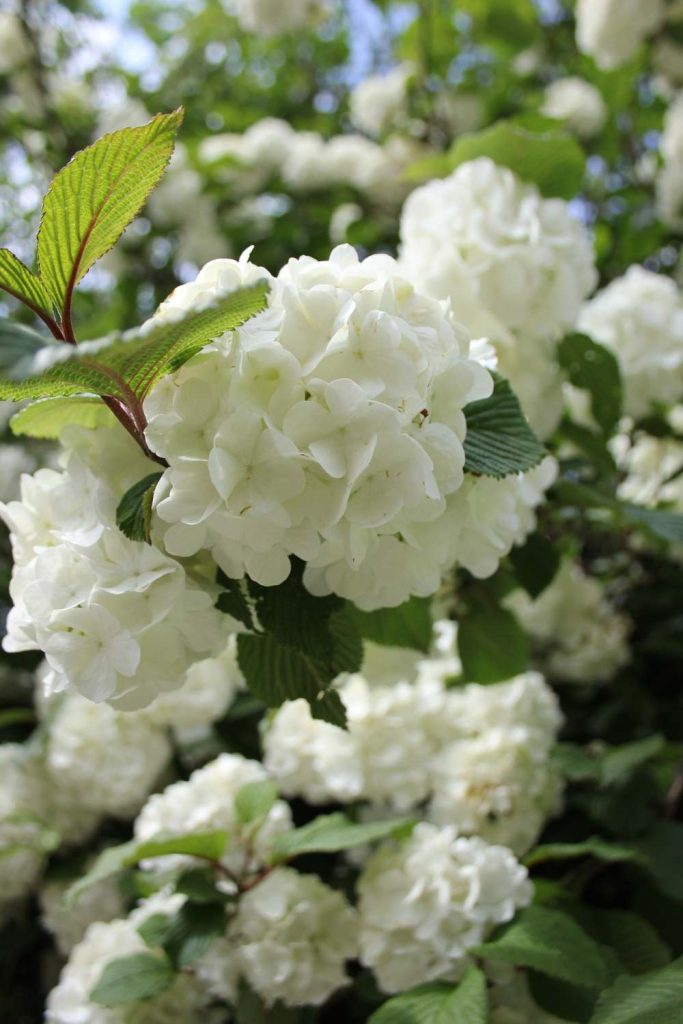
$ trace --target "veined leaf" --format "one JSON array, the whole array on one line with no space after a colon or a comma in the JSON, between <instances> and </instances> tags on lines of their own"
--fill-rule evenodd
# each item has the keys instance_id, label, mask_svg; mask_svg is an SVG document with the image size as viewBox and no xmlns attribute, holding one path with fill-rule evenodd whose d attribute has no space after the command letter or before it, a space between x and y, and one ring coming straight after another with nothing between
<instances>
[{"instance_id":1,"label":"veined leaf","mask_svg":"<svg viewBox=\"0 0 683 1024\"><path fill-rule=\"evenodd\" d=\"M331 814L319 816L307 825L279 835L275 838L271 860L275 863L303 854L318 852L338 852L389 837L402 837L408 835L413 828L414 819L404 818L357 824L353 822L340 811Z\"/></svg>"},{"instance_id":2,"label":"veined leaf","mask_svg":"<svg viewBox=\"0 0 683 1024\"><path fill-rule=\"evenodd\" d=\"M466 457L465 470L473 473L500 478L530 469L537 465L547 453L544 447L533 433L507 380L495 375L494 389L491 397L468 404L464 409L467 425L467 431L464 445Z\"/></svg>"},{"instance_id":3,"label":"veined leaf","mask_svg":"<svg viewBox=\"0 0 683 1024\"><path fill-rule=\"evenodd\" d=\"M71 302L74 288L96 261L110 249L136 215L164 172L172 153L176 135L182 121L182 109L169 114L159 115L143 126L123 129L105 136L77 154L55 177L44 200L37 245L37 256L40 278L56 306L63 310L64 330L69 331Z\"/></svg>"},{"instance_id":4,"label":"veined leaf","mask_svg":"<svg viewBox=\"0 0 683 1024\"><path fill-rule=\"evenodd\" d=\"M90 995L92 1002L107 1006L121 1005L152 997L167 989L173 982L175 973L169 959L163 956L142 952L111 961L105 968Z\"/></svg>"},{"instance_id":5,"label":"veined leaf","mask_svg":"<svg viewBox=\"0 0 683 1024\"><path fill-rule=\"evenodd\" d=\"M75 424L92 429L103 427L115 423L113 415L100 398L83 396L70 398L51 398L39 400L28 405L15 414L10 421L11 432L16 436L25 436L48 440L56 439L66 425Z\"/></svg>"},{"instance_id":6,"label":"veined leaf","mask_svg":"<svg viewBox=\"0 0 683 1024\"><path fill-rule=\"evenodd\" d=\"M54 303L50 292L41 279L22 263L10 250L3 248L0 252L0 288L21 301L48 324L55 334L56 325L54 319Z\"/></svg>"},{"instance_id":7,"label":"veined leaf","mask_svg":"<svg viewBox=\"0 0 683 1024\"><path fill-rule=\"evenodd\" d=\"M617 979L612 986L602 993L589 1024L680 1024L683 1017L683 957L662 969L634 977L623 976Z\"/></svg>"},{"instance_id":8,"label":"veined leaf","mask_svg":"<svg viewBox=\"0 0 683 1024\"><path fill-rule=\"evenodd\" d=\"M266 302L267 284L260 283L249 287L235 290L210 307L189 315L179 322L158 324L144 334L134 332L113 341L88 343L69 350L68 358L58 362L41 374L19 381L0 380L0 398L18 401L28 399L82 395L109 395L126 402L132 399L141 401L156 382L168 373L175 371L206 345L228 331L235 329L264 308Z\"/></svg>"},{"instance_id":9,"label":"veined leaf","mask_svg":"<svg viewBox=\"0 0 683 1024\"><path fill-rule=\"evenodd\" d=\"M472 966L467 971L457 987L451 984L437 982L418 986L387 1000L370 1018L367 1024L487 1024L487 998L485 977L479 969Z\"/></svg>"}]
</instances>

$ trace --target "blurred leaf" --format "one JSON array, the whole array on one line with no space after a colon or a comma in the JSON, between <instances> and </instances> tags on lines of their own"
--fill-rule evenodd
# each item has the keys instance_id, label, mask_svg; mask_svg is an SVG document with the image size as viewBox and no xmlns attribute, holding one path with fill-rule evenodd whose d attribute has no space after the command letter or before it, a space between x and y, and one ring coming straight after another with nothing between
<instances>
[{"instance_id":1,"label":"blurred leaf","mask_svg":"<svg viewBox=\"0 0 683 1024\"><path fill-rule=\"evenodd\" d=\"M352 606L351 613L359 628L361 635L372 642L383 645L409 648L428 653L431 645L433 624L430 599L413 597L397 607L366 612Z\"/></svg>"},{"instance_id":2,"label":"blurred leaf","mask_svg":"<svg viewBox=\"0 0 683 1024\"><path fill-rule=\"evenodd\" d=\"M235 810L238 823L244 825L264 819L268 814L277 799L277 788L271 780L263 780L246 784L240 788L235 797Z\"/></svg>"},{"instance_id":3,"label":"blurred leaf","mask_svg":"<svg viewBox=\"0 0 683 1024\"><path fill-rule=\"evenodd\" d=\"M637 914L628 911L618 910L591 909L590 916L592 933L598 941L613 948L616 952L627 971L632 974L643 974L666 966L672 959L670 951L650 923Z\"/></svg>"},{"instance_id":4,"label":"blurred leaf","mask_svg":"<svg viewBox=\"0 0 683 1024\"><path fill-rule=\"evenodd\" d=\"M114 424L116 418L99 397L77 397L75 398L51 398L35 401L15 413L10 422L12 433L16 436L27 436L39 439L52 440L58 438L61 431L67 425L74 424L91 429L101 428Z\"/></svg>"},{"instance_id":5,"label":"blurred leaf","mask_svg":"<svg viewBox=\"0 0 683 1024\"><path fill-rule=\"evenodd\" d=\"M595 1011L589 1024L680 1024L683 1017L683 958L660 970L634 977L622 976L601 994Z\"/></svg>"},{"instance_id":6,"label":"blurred leaf","mask_svg":"<svg viewBox=\"0 0 683 1024\"><path fill-rule=\"evenodd\" d=\"M619 365L616 358L611 351L593 341L585 335L576 333L566 336L559 344L557 350L559 364L565 371L571 384L578 388L589 392L593 417L605 435L610 435L616 426L621 416L623 395Z\"/></svg>"},{"instance_id":7,"label":"blurred leaf","mask_svg":"<svg viewBox=\"0 0 683 1024\"><path fill-rule=\"evenodd\" d=\"M485 1024L488 1018L486 977L477 967L470 966L456 987L450 984L436 982L416 987L391 998L380 1007L369 1019L368 1024Z\"/></svg>"},{"instance_id":8,"label":"blurred leaf","mask_svg":"<svg viewBox=\"0 0 683 1024\"><path fill-rule=\"evenodd\" d=\"M36 332L25 326L6 319L0 319L0 374L13 379L18 379L30 373L34 366L34 356L46 346L45 338Z\"/></svg>"},{"instance_id":9,"label":"blurred leaf","mask_svg":"<svg viewBox=\"0 0 683 1024\"><path fill-rule=\"evenodd\" d=\"M277 863L304 854L324 852L333 853L342 851L390 837L402 838L411 832L415 820L408 818L402 818L358 824L354 823L341 812L326 815L321 815L306 825L275 837L271 861Z\"/></svg>"},{"instance_id":10,"label":"blurred leaf","mask_svg":"<svg viewBox=\"0 0 683 1024\"><path fill-rule=\"evenodd\" d=\"M540 845L531 850L523 859L523 863L529 868L550 861L589 857L606 862L614 862L633 861L638 859L638 854L632 847L609 842L598 837L592 837L582 842L574 843L552 843Z\"/></svg>"},{"instance_id":11,"label":"blurred leaf","mask_svg":"<svg viewBox=\"0 0 683 1024\"><path fill-rule=\"evenodd\" d=\"M483 684L489 684L507 680L525 671L528 666L529 652L528 638L512 613L493 602L477 599L469 605L467 613L458 619L458 651L462 662L463 674L466 680Z\"/></svg>"},{"instance_id":12,"label":"blurred leaf","mask_svg":"<svg viewBox=\"0 0 683 1024\"><path fill-rule=\"evenodd\" d=\"M522 546L514 547L509 556L515 571L515 575L518 581L532 598L538 597L554 579L560 563L560 555L556 546L546 537L539 533L532 533Z\"/></svg>"},{"instance_id":13,"label":"blurred leaf","mask_svg":"<svg viewBox=\"0 0 683 1024\"><path fill-rule=\"evenodd\" d=\"M175 977L175 973L168 959L151 953L139 953L111 961L104 969L97 983L90 993L90 1001L105 1006L117 1006L139 1001L159 994L171 985Z\"/></svg>"}]
</instances>

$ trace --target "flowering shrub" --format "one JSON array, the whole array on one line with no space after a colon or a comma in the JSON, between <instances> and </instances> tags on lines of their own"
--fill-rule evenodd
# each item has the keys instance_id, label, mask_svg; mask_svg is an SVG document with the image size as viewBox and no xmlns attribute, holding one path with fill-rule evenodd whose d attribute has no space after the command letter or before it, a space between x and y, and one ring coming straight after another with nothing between
<instances>
[{"instance_id":1,"label":"flowering shrub","mask_svg":"<svg viewBox=\"0 0 683 1024\"><path fill-rule=\"evenodd\" d=\"M676 1019L683 1001L683 805L680 595L683 584L683 354L680 4L569 0L435 0L431 3L239 0L168 6L157 0L129 5L125 26L77 1L45 0L0 14L0 219L8 247L0 250L0 497L3 622L0 676L0 1019L57 1024L445 1024L648 1024Z\"/></svg>"}]
</instances>

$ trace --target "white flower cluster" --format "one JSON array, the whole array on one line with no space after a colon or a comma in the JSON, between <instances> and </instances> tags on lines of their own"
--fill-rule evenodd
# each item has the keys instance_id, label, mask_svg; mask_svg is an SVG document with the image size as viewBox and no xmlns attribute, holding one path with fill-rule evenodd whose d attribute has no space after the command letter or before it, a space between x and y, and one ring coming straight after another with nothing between
<instances>
[{"instance_id":1,"label":"white flower cluster","mask_svg":"<svg viewBox=\"0 0 683 1024\"><path fill-rule=\"evenodd\" d=\"M65 957L82 940L89 926L97 922L106 922L121 917L125 912L123 894L117 876L102 879L81 891L74 900L67 900L67 892L75 880L63 881L54 879L45 882L39 893L42 926L54 937L58 949Z\"/></svg>"},{"instance_id":2,"label":"white flower cluster","mask_svg":"<svg viewBox=\"0 0 683 1024\"><path fill-rule=\"evenodd\" d=\"M73 948L56 986L49 994L45 1018L47 1024L188 1024L195 1024L198 1019L208 1022L212 1017L207 1014L209 998L203 986L192 974L178 973L171 985L160 994L149 999L108 1008L91 1001L90 995L105 969L112 961L131 955L151 952L136 929L148 918L156 914L174 914L182 904L183 897L159 894L146 901L127 918L95 923L88 928L82 940Z\"/></svg>"},{"instance_id":3,"label":"white flower cluster","mask_svg":"<svg viewBox=\"0 0 683 1024\"><path fill-rule=\"evenodd\" d=\"M673 404L683 396L683 296L673 280L634 265L621 277L612 282L583 307L578 322L579 329L612 351L618 359L624 383L624 412L635 417L645 415L654 403Z\"/></svg>"},{"instance_id":4,"label":"white flower cluster","mask_svg":"<svg viewBox=\"0 0 683 1024\"><path fill-rule=\"evenodd\" d=\"M608 681L629 659L628 639L629 621L613 608L598 581L586 575L580 567L571 560L565 560L553 580L535 600L519 589L505 598L505 604L516 616L526 632L538 642L545 667L550 675L564 681L590 683Z\"/></svg>"},{"instance_id":5,"label":"white flower cluster","mask_svg":"<svg viewBox=\"0 0 683 1024\"><path fill-rule=\"evenodd\" d=\"M611 448L624 477L618 488L619 498L641 505L652 506L663 503L678 511L683 510L683 443L676 438L641 435L632 440L626 435L618 435L613 441Z\"/></svg>"},{"instance_id":6,"label":"white flower cluster","mask_svg":"<svg viewBox=\"0 0 683 1024\"><path fill-rule=\"evenodd\" d=\"M326 7L325 0L287 0L286 4L275 0L226 0L226 6L231 13L235 13L241 28L248 32L252 32L260 36L269 37L307 28L319 17Z\"/></svg>"},{"instance_id":7,"label":"white flower cluster","mask_svg":"<svg viewBox=\"0 0 683 1024\"><path fill-rule=\"evenodd\" d=\"M226 247L225 237L218 229L217 223L218 217L212 201L204 194L202 177L190 164L184 147L177 144L169 167L163 179L149 197L147 209L152 220L163 228L175 227L179 229L177 243L174 249L175 262L187 261L196 265L200 265L225 253Z\"/></svg>"},{"instance_id":8,"label":"white flower cluster","mask_svg":"<svg viewBox=\"0 0 683 1024\"><path fill-rule=\"evenodd\" d=\"M647 37L658 28L664 19L666 9L663 0L577 0L576 13L576 40L579 51L592 57L601 68L612 69L620 66L630 60Z\"/></svg>"},{"instance_id":9,"label":"white flower cluster","mask_svg":"<svg viewBox=\"0 0 683 1024\"><path fill-rule=\"evenodd\" d=\"M553 81L546 89L541 112L547 116L563 121L570 130L583 139L590 139L599 133L605 124L608 114L608 108L599 89L582 78L571 76Z\"/></svg>"},{"instance_id":10,"label":"white flower cluster","mask_svg":"<svg viewBox=\"0 0 683 1024\"><path fill-rule=\"evenodd\" d=\"M680 229L683 225L683 93L680 93L672 103L667 111L664 121L664 128L660 142L660 149L663 159L663 166L657 178L657 205L660 218L670 227Z\"/></svg>"},{"instance_id":11,"label":"white flower cluster","mask_svg":"<svg viewBox=\"0 0 683 1024\"><path fill-rule=\"evenodd\" d=\"M268 1007L278 1000L289 1006L319 1005L349 980L345 972L345 962L357 956L358 928L356 913L341 894L326 885L313 875L303 875L289 868L278 868L240 898L237 913L230 925L225 939L215 944L198 964L198 973L213 994L229 1001L234 997L238 977L243 976Z\"/></svg>"},{"instance_id":12,"label":"white flower cluster","mask_svg":"<svg viewBox=\"0 0 683 1024\"><path fill-rule=\"evenodd\" d=\"M265 765L285 796L301 796L312 803L369 801L374 807L405 811L431 801L426 812L435 822L456 826L461 834L474 834L509 846L521 854L532 845L548 817L557 809L560 782L548 759L561 721L556 699L539 674L530 673L498 686L446 690L439 662L443 660L452 672L451 658L429 660L419 667L417 680L371 686L362 676L353 676L339 687L348 714L348 732L312 718L307 703L302 700L286 703L275 715L264 737Z\"/></svg>"},{"instance_id":13,"label":"white flower cluster","mask_svg":"<svg viewBox=\"0 0 683 1024\"><path fill-rule=\"evenodd\" d=\"M272 176L281 176L286 186L297 192L315 191L349 184L359 192L383 204L401 202L410 188L400 179L404 168L424 153L423 146L408 137L393 134L381 145L362 135L350 133L326 139L315 131L297 131L286 121L275 118L264 118L247 129L243 134L228 133L211 136L200 144L198 155L204 166L239 193L253 193L263 187Z\"/></svg>"},{"instance_id":14,"label":"white flower cluster","mask_svg":"<svg viewBox=\"0 0 683 1024\"><path fill-rule=\"evenodd\" d=\"M458 837L454 829L422 823L417 825L410 839L400 846L386 844L371 857L359 880L359 900L361 961L373 970L381 988L388 993L403 991L415 985L434 980L458 980L467 962L467 949L482 942L491 926L511 920L517 910L531 902L532 889L525 870L505 847L489 845L478 838Z\"/></svg>"},{"instance_id":15,"label":"white flower cluster","mask_svg":"<svg viewBox=\"0 0 683 1024\"><path fill-rule=\"evenodd\" d=\"M535 185L523 183L510 170L496 165L486 157L463 164L445 179L432 181L412 192L404 206L401 221L401 264L407 276L429 295L451 299L456 315L474 335L487 335L495 344L502 373L509 378L534 428L544 438L554 429L562 413L561 378L554 351L555 340L566 330L574 326L581 304L597 282L591 243L584 228L571 216L567 203L558 199L543 199Z\"/></svg>"},{"instance_id":16,"label":"white flower cluster","mask_svg":"<svg viewBox=\"0 0 683 1024\"><path fill-rule=\"evenodd\" d=\"M239 877L262 864L275 836L291 827L291 818L288 805L280 800L275 803L254 835L252 826L239 826L234 798L245 785L265 780L268 775L260 763L246 759L238 755L224 754L193 773L188 780L173 783L162 792L151 796L135 821L134 829L136 840L147 841L166 835L181 835L214 830L224 830L230 833L230 841L222 859L223 866ZM164 858L163 865L168 866L170 858Z\"/></svg>"},{"instance_id":17,"label":"white flower cluster","mask_svg":"<svg viewBox=\"0 0 683 1024\"><path fill-rule=\"evenodd\" d=\"M350 95L350 117L354 126L371 136L376 137L381 135L405 115L408 82L414 68L408 63L404 63L383 74L370 75L353 88Z\"/></svg>"},{"instance_id":18,"label":"white flower cluster","mask_svg":"<svg viewBox=\"0 0 683 1024\"><path fill-rule=\"evenodd\" d=\"M114 523L118 501L127 488L149 473L150 464L124 431L117 427L93 432L77 428L66 432L62 472L46 468L22 479L21 500L0 506L0 513L10 529L15 563L10 590L14 605L9 614L4 646L7 651L42 650L58 678L94 701L110 700L117 708L133 708L147 705L160 691L181 685L187 668L196 660L214 653L219 642L220 616L213 607L212 595L192 582L182 566L155 547L126 539Z\"/></svg>"},{"instance_id":19,"label":"white flower cluster","mask_svg":"<svg viewBox=\"0 0 683 1024\"><path fill-rule=\"evenodd\" d=\"M367 609L399 604L411 594L430 595L438 588L443 571L459 561L481 575L494 571L498 559L533 526L533 510L550 482L546 466L519 480L464 482L464 405L491 392L489 371L469 355L469 337L440 302L418 294L387 255L359 261L351 247L341 246L325 262L306 258L290 261L271 284L268 309L220 341L154 388L145 404L148 444L170 463L155 493L156 514L167 526L163 542L171 555L188 556L207 548L228 577L248 576L267 586L287 578L292 554L307 562L303 583L316 595L336 593ZM178 288L161 308L158 317L176 317L239 285L268 275L256 265L226 260L208 264L193 283ZM477 525L468 520L480 490L486 490L486 521ZM471 557L471 529L483 530L485 553Z\"/></svg>"}]
</instances>

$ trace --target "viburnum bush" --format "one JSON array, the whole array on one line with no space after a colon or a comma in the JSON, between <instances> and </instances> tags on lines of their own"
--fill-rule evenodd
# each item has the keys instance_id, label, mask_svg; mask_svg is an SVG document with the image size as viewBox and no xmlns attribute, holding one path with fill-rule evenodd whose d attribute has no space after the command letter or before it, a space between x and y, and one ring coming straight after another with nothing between
<instances>
[{"instance_id":1,"label":"viburnum bush","mask_svg":"<svg viewBox=\"0 0 683 1024\"><path fill-rule=\"evenodd\" d=\"M472 0L346 5L326 0L205 2L186 10L149 0L132 8L127 29L96 20L89 9L49 1L0 14L0 82L6 114L0 188L8 247L0 250L1 517L8 529L1 554L5 608L0 703L0 1019L57 1024L364 1024L680 1024L683 1001L683 657L680 598L683 582L683 300L679 259L683 210L683 13L676 2ZM105 27L131 53L102 61L94 26Z\"/></svg>"}]
</instances>

